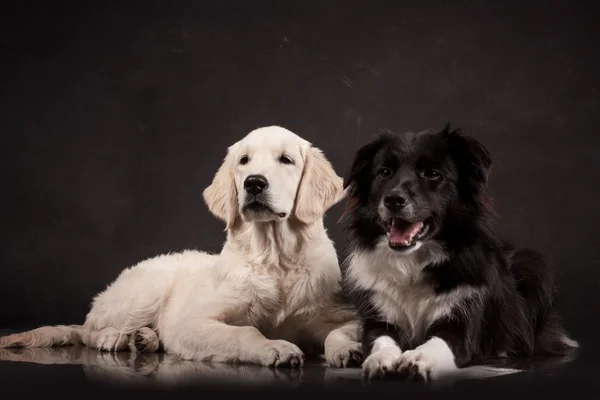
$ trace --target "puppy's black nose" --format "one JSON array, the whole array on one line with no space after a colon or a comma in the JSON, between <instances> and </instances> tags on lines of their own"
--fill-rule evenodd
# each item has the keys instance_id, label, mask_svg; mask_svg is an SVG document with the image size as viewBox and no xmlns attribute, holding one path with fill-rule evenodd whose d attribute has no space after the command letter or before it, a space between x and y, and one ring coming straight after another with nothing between
<instances>
[{"instance_id":1,"label":"puppy's black nose","mask_svg":"<svg viewBox=\"0 0 600 400\"><path fill-rule=\"evenodd\" d=\"M384 204L390 211L395 212L399 211L401 209L405 206L407 202L407 198L397 195L392 195L384 197Z\"/></svg>"},{"instance_id":2,"label":"puppy's black nose","mask_svg":"<svg viewBox=\"0 0 600 400\"><path fill-rule=\"evenodd\" d=\"M244 188L248 193L253 195L257 195L263 191L268 187L268 181L264 176L260 175L250 175L245 179L244 184Z\"/></svg>"}]
</instances>

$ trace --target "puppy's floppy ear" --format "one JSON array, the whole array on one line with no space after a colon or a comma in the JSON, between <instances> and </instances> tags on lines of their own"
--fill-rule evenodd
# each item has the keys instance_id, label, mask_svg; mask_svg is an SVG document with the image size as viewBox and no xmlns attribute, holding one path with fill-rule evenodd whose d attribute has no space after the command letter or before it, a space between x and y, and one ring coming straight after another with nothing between
<instances>
[{"instance_id":1,"label":"puppy's floppy ear","mask_svg":"<svg viewBox=\"0 0 600 400\"><path fill-rule=\"evenodd\" d=\"M310 147L307 153L303 172L296 198L295 209L294 213L297 219L307 224L314 222L323 217L324 213L332 206L338 202L343 196L343 182L341 177L337 175L331 164L326 158L322 151L315 147Z\"/></svg>"},{"instance_id":2,"label":"puppy's floppy ear","mask_svg":"<svg viewBox=\"0 0 600 400\"><path fill-rule=\"evenodd\" d=\"M238 215L237 192L233 172L235 166L233 152L235 144L228 149L226 157L216 173L211 184L203 191L203 197L211 213L221 220L225 222L226 226L225 230L229 230L233 225Z\"/></svg>"}]
</instances>

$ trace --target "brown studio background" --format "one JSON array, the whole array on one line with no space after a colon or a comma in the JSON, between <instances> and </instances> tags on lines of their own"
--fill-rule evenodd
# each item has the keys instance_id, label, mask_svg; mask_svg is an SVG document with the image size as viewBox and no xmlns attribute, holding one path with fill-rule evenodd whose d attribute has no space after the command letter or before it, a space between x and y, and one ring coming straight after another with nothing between
<instances>
[{"instance_id":1,"label":"brown studio background","mask_svg":"<svg viewBox=\"0 0 600 400\"><path fill-rule=\"evenodd\" d=\"M261 1L122 1L118 2L4 1L0 15L0 111L0 269L0 327L14 329L83 321L93 295L107 286L123 268L158 253L193 247L217 252L223 242L222 224L209 214L201 196L225 154L225 148L255 127L276 124L289 128L322 148L341 175L345 173L357 148L371 139L377 128L388 127L399 131L441 127L448 120L480 139L491 149L495 162L491 177L501 232L516 243L543 250L560 268L562 287L560 306L569 329L586 350L581 357L592 357L599 300L600 220L597 210L600 138L599 36L592 3L557 1L422 1L277 2ZM326 224L339 249L346 243L341 225L335 224L346 205L340 204L327 213Z\"/></svg>"}]
</instances>

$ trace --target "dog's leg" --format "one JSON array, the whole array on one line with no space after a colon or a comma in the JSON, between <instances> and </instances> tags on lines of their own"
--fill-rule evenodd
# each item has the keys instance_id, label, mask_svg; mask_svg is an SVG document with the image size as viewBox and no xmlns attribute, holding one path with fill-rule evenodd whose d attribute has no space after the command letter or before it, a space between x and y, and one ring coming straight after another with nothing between
<instances>
[{"instance_id":1,"label":"dog's leg","mask_svg":"<svg viewBox=\"0 0 600 400\"><path fill-rule=\"evenodd\" d=\"M143 261L132 267L124 270L106 289L95 296L90 310L87 315L83 328L83 342L88 346L103 351L120 351L125 350L129 347L141 352L152 352L158 350L158 338L155 332L148 328L156 321L165 297L170 287L170 280L165 277L165 271L169 266L174 269L178 267L178 254L160 256Z\"/></svg>"},{"instance_id":2,"label":"dog's leg","mask_svg":"<svg viewBox=\"0 0 600 400\"><path fill-rule=\"evenodd\" d=\"M449 344L443 339L439 337L432 337L428 341L412 350L405 351L397 361L395 368L400 375L409 379L422 380L437 380L445 375L449 375L458 369L455 360L455 356Z\"/></svg>"},{"instance_id":3,"label":"dog's leg","mask_svg":"<svg viewBox=\"0 0 600 400\"><path fill-rule=\"evenodd\" d=\"M424 380L437 380L446 375L450 375L468 363L472 356L467 343L468 338L467 331L468 323L475 323L466 319L444 318L435 322L427 331L425 337L429 338L426 342L412 350L404 352L396 364L395 369L401 375L409 379Z\"/></svg>"},{"instance_id":4,"label":"dog's leg","mask_svg":"<svg viewBox=\"0 0 600 400\"><path fill-rule=\"evenodd\" d=\"M319 310L318 316L309 320L305 328L319 344L323 344L326 361L330 366L340 368L353 367L357 367L361 365L363 359L362 354L362 347L359 340L360 330L360 321L355 309L344 302L334 299Z\"/></svg>"},{"instance_id":5,"label":"dog's leg","mask_svg":"<svg viewBox=\"0 0 600 400\"><path fill-rule=\"evenodd\" d=\"M395 368L402 355L402 350L400 346L400 339L401 333L398 327L390 325L384 322L370 319L366 319L363 323L362 349L365 360L362 366L364 379L386 378L391 375L395 375Z\"/></svg>"},{"instance_id":6,"label":"dog's leg","mask_svg":"<svg viewBox=\"0 0 600 400\"><path fill-rule=\"evenodd\" d=\"M0 337L0 348L33 348L78 345L82 343L81 335L84 329L79 325L58 325L56 326L44 326L31 330Z\"/></svg>"},{"instance_id":7,"label":"dog's leg","mask_svg":"<svg viewBox=\"0 0 600 400\"><path fill-rule=\"evenodd\" d=\"M129 343L129 347L132 352L148 353L152 353L158 350L160 345L159 338L156 332L150 328L146 327L143 327L130 336Z\"/></svg>"},{"instance_id":8,"label":"dog's leg","mask_svg":"<svg viewBox=\"0 0 600 400\"><path fill-rule=\"evenodd\" d=\"M299 367L303 365L304 355L298 346L283 340L268 340L256 327L244 326L232 326L216 321L204 320L193 326L189 322L182 326L178 325L172 329L165 330L163 337L165 351L175 354L184 359L191 360L233 363L249 363L272 367Z\"/></svg>"},{"instance_id":9,"label":"dog's leg","mask_svg":"<svg viewBox=\"0 0 600 400\"><path fill-rule=\"evenodd\" d=\"M472 356L467 344L468 337L465 330L466 326L455 319L444 319L435 323L426 334L429 339L424 343L412 350L404 351L395 364L395 371L402 377L415 380L433 381L459 379L482 379L521 372L521 370L509 368L501 368L481 366L464 367L471 360Z\"/></svg>"},{"instance_id":10,"label":"dog's leg","mask_svg":"<svg viewBox=\"0 0 600 400\"><path fill-rule=\"evenodd\" d=\"M82 339L84 344L89 347L101 351L122 351L126 349L130 335L122 332L113 327L109 327L96 331L87 331L82 334Z\"/></svg>"},{"instance_id":11,"label":"dog's leg","mask_svg":"<svg viewBox=\"0 0 600 400\"><path fill-rule=\"evenodd\" d=\"M359 342L360 322L356 319L341 319L333 314L323 314L319 317L310 321L306 329L312 333L316 340L324 345L325 358L329 366L340 368L353 367L359 367L363 360L361 343Z\"/></svg>"},{"instance_id":12,"label":"dog's leg","mask_svg":"<svg viewBox=\"0 0 600 400\"><path fill-rule=\"evenodd\" d=\"M360 329L360 323L357 321L351 321L331 331L325 339L324 344L325 357L329 365L335 367L359 367L362 363L363 359L361 343L358 340L358 333Z\"/></svg>"}]
</instances>

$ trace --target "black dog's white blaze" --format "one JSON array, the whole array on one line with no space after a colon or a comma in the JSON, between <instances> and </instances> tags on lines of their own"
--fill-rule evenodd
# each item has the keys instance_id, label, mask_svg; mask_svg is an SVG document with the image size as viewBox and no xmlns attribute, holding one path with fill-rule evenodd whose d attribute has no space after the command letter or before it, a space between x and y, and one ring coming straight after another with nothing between
<instances>
[{"instance_id":1,"label":"black dog's white blaze","mask_svg":"<svg viewBox=\"0 0 600 400\"><path fill-rule=\"evenodd\" d=\"M351 201L349 229L351 241L343 269L344 287L359 309L363 322L364 373L369 378L398 374L421 379L435 379L448 371L502 356L545 354L565 354L578 345L566 335L554 307L556 286L553 269L539 253L528 249L514 249L497 237L493 225L493 212L487 190L487 179L491 164L490 153L479 141L450 130L448 125L442 132L397 135L386 131L376 140L359 149L344 184Z\"/></svg>"}]
</instances>

